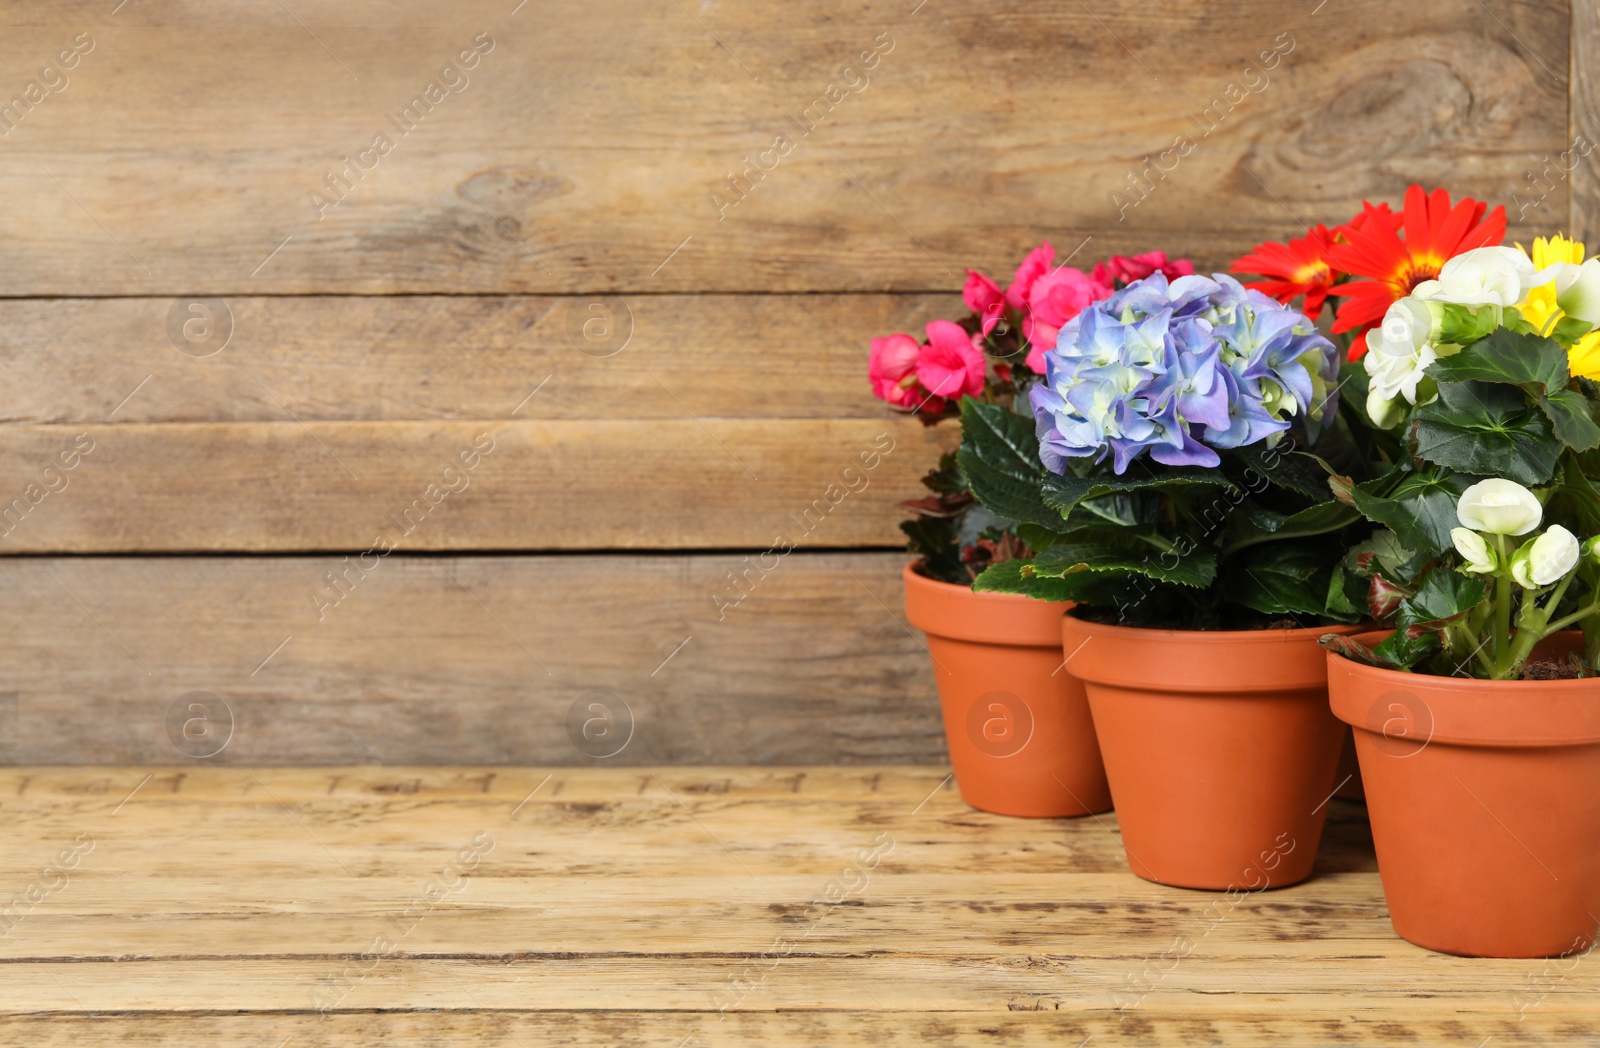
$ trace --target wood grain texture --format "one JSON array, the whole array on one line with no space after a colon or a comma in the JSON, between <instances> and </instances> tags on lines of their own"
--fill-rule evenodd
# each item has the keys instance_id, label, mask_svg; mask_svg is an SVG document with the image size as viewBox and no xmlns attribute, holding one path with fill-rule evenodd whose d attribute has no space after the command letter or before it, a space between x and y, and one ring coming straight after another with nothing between
<instances>
[{"instance_id":1,"label":"wood grain texture","mask_svg":"<svg viewBox=\"0 0 1600 1048\"><path fill-rule=\"evenodd\" d=\"M44 425L0 427L0 513L7 513L0 544L5 552L364 551L386 541L408 550L729 548L763 550L781 541L810 547L903 546L901 501L920 492L919 479L959 442L959 429L896 418L849 420L748 420L704 419L319 423L287 418L280 422Z\"/></svg>"},{"instance_id":2,"label":"wood grain texture","mask_svg":"<svg viewBox=\"0 0 1600 1048\"><path fill-rule=\"evenodd\" d=\"M0 558L0 585L11 598L0 604L0 758L10 763L154 762L185 759L169 735L168 713L190 691L210 693L231 709L232 738L213 762L347 764L364 762L593 764L606 747L578 748L567 722L571 709L600 701L634 729L613 763L799 763L926 762L944 759L944 741L930 664L920 638L903 624L902 553L798 553L764 559L733 555L422 557L393 554L362 574L340 557ZM348 571L334 590L327 574Z\"/></svg>"},{"instance_id":3,"label":"wood grain texture","mask_svg":"<svg viewBox=\"0 0 1600 1048\"><path fill-rule=\"evenodd\" d=\"M1569 125L1568 155L1557 169L1569 167L1570 227L1574 237L1592 245L1600 242L1600 171L1600 158L1594 152L1600 149L1600 4L1595 0L1571 0L1571 17Z\"/></svg>"},{"instance_id":4,"label":"wood grain texture","mask_svg":"<svg viewBox=\"0 0 1600 1048\"><path fill-rule=\"evenodd\" d=\"M0 295L329 293L955 289L967 264L1002 271L1043 234L1084 257L1159 247L1216 266L1256 242L1354 214L1362 197L1394 198L1413 180L1503 203L1528 170L1565 147L1570 6L1563 0L1487 4L1472 0L1401 6L1369 0L1288 8L1268 0L1086 8L1000 0L958 8L838 1L798 8L729 4L711 8L617 0L581 5L382 6L369 2L261 6L240 2L128 4L114 15L86 4L13 4L0 54L7 98L81 31L93 44L58 91L45 91L5 138L0 183L15 206L0 248ZM389 121L482 34L494 43L420 121ZM383 134L392 139L367 170L333 173ZM1113 197L1132 181L1150 186L1126 209ZM1246 65L1277 45L1286 50L1264 71ZM877 46L864 78L845 66ZM1548 200L1557 217L1567 213L1565 183ZM1542 224L1531 216L1512 230L1523 239ZM783 156L768 152L781 134L794 136ZM772 168L742 176L746 157ZM1194 146L1175 160L1180 135Z\"/></svg>"},{"instance_id":5,"label":"wood grain texture","mask_svg":"<svg viewBox=\"0 0 1600 1048\"><path fill-rule=\"evenodd\" d=\"M488 1044L1078 1044L1376 1045L1584 1043L1600 1026L1600 976L1587 956L1552 962L1467 959L1426 953L1391 932L1362 808L1334 801L1316 876L1300 886L1234 898L1143 883L1123 868L1114 815L1074 820L1012 820L969 810L948 785L946 768L272 769L118 767L90 770L23 768L0 771L0 812L8 821L0 902L26 890L65 846L78 852L39 900L10 910L1 944L0 1044L276 1044L304 1036L311 1043L424 1045L473 1039ZM1176 964L1160 958L1180 937L1193 945Z\"/></svg>"},{"instance_id":6,"label":"wood grain texture","mask_svg":"<svg viewBox=\"0 0 1600 1048\"><path fill-rule=\"evenodd\" d=\"M304 421L430 421L516 417L529 419L833 418L884 418L889 412L870 393L865 368L870 337L898 330L921 335L928 320L961 316L964 308L956 295L859 295L407 296L361 297L333 296L232 298L188 312L189 299L0 300L0 422L283 422L290 412Z\"/></svg>"}]
</instances>

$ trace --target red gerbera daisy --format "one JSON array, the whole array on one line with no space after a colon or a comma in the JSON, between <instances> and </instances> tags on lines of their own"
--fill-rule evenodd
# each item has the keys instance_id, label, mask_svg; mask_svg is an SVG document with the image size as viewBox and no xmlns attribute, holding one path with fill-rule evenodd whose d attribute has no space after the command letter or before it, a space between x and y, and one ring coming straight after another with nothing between
<instances>
[{"instance_id":1,"label":"red gerbera daisy","mask_svg":"<svg viewBox=\"0 0 1600 1048\"><path fill-rule=\"evenodd\" d=\"M1426 194L1419 185L1408 188L1400 221L1385 209L1366 204L1362 215L1341 231L1347 243L1334 243L1329 250L1330 261L1338 269L1359 278L1330 288L1330 294L1347 299L1339 306L1333 332L1357 331L1349 356L1358 360L1365 352L1364 332L1379 323L1392 303L1409 294L1418 283L1436 278L1445 261L1465 251L1499 244L1506 231L1505 207L1499 205L1486 215L1487 204L1466 197L1453 206L1446 190Z\"/></svg>"},{"instance_id":2,"label":"red gerbera daisy","mask_svg":"<svg viewBox=\"0 0 1600 1048\"><path fill-rule=\"evenodd\" d=\"M1306 237L1289 239L1288 243L1266 242L1258 245L1248 254L1231 262L1231 270L1236 273L1253 273L1270 279L1246 283L1246 287L1257 290L1286 304L1297 296L1304 295L1304 313L1313 318L1319 316L1337 274L1327 259L1335 236L1323 224L1310 228Z\"/></svg>"}]
</instances>

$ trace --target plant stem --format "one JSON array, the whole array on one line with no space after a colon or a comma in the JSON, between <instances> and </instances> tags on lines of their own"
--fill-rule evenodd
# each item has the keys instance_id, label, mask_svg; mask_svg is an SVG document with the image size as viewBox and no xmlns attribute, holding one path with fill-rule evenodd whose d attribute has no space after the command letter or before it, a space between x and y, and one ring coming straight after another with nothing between
<instances>
[{"instance_id":1,"label":"plant stem","mask_svg":"<svg viewBox=\"0 0 1600 1048\"><path fill-rule=\"evenodd\" d=\"M1575 574L1569 572L1555 588L1548 600L1541 607L1531 591L1524 594L1521 612L1518 616L1518 628L1500 679L1514 679L1520 676L1521 670L1537 644L1553 632L1548 625L1549 616L1559 604Z\"/></svg>"},{"instance_id":2,"label":"plant stem","mask_svg":"<svg viewBox=\"0 0 1600 1048\"><path fill-rule=\"evenodd\" d=\"M1497 534L1495 540L1500 568L1497 572L1494 614L1493 661L1498 670L1504 668L1504 660L1509 643L1511 607L1511 581L1505 536ZM1496 678L1501 677L1497 671Z\"/></svg>"},{"instance_id":3,"label":"plant stem","mask_svg":"<svg viewBox=\"0 0 1600 1048\"><path fill-rule=\"evenodd\" d=\"M1600 613L1600 601L1596 601L1574 613L1564 617L1549 625L1546 630L1546 636L1559 632L1577 623L1588 616Z\"/></svg>"},{"instance_id":4,"label":"plant stem","mask_svg":"<svg viewBox=\"0 0 1600 1048\"><path fill-rule=\"evenodd\" d=\"M1576 572L1571 572L1558 583L1550 598L1544 604L1541 609L1542 618L1546 622L1559 606L1571 582L1576 576Z\"/></svg>"}]
</instances>

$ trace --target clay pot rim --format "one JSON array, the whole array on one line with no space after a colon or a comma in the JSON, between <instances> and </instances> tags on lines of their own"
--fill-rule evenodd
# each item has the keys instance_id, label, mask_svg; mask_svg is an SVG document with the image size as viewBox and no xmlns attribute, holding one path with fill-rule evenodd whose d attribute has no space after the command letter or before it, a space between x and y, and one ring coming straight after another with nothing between
<instances>
[{"instance_id":1,"label":"clay pot rim","mask_svg":"<svg viewBox=\"0 0 1600 1048\"><path fill-rule=\"evenodd\" d=\"M1537 681L1520 680L1510 681L1499 681L1470 677L1443 676L1432 674L1415 673L1371 665L1330 650L1329 655L1347 663L1358 676L1387 677L1416 682L1426 682L1422 686L1446 692L1455 691L1479 695L1485 687L1501 690L1537 686L1539 690L1558 694L1563 691L1576 692L1588 689L1600 696L1600 677ZM1394 633L1392 629L1366 631L1354 635L1353 639L1373 646ZM1555 636L1577 635L1579 631L1569 630Z\"/></svg>"},{"instance_id":2,"label":"clay pot rim","mask_svg":"<svg viewBox=\"0 0 1600 1048\"><path fill-rule=\"evenodd\" d=\"M947 592L956 591L968 595L977 600L1011 604L1049 604L1057 602L1046 602L1021 594L975 591L969 586L945 582L921 573L917 568L926 562L924 558L918 558L905 565L902 574L908 585L912 583L941 588Z\"/></svg>"},{"instance_id":3,"label":"clay pot rim","mask_svg":"<svg viewBox=\"0 0 1600 1048\"><path fill-rule=\"evenodd\" d=\"M1106 632L1114 636L1156 639L1166 643L1193 643L1200 640L1234 640L1248 638L1259 640L1304 641L1309 635L1318 637L1331 633L1351 633L1366 628L1361 624L1334 624L1325 626L1236 630L1184 630L1104 624L1085 619L1069 610L1064 617L1086 629Z\"/></svg>"},{"instance_id":4,"label":"clay pot rim","mask_svg":"<svg viewBox=\"0 0 1600 1048\"><path fill-rule=\"evenodd\" d=\"M1045 601L1019 594L976 592L967 587L938 580L921 574L915 568L924 562L920 558L905 565L903 572L907 617L913 627L944 638L1007 647L1061 647L1061 617L1071 603Z\"/></svg>"},{"instance_id":5,"label":"clay pot rim","mask_svg":"<svg viewBox=\"0 0 1600 1048\"><path fill-rule=\"evenodd\" d=\"M1062 639L1068 671L1088 683L1125 690L1152 691L1199 700L1274 696L1286 692L1320 691L1326 687L1327 663L1317 639L1328 632L1353 632L1363 627L1357 625L1246 630L1172 630L1100 624L1069 614L1061 618Z\"/></svg>"},{"instance_id":6,"label":"clay pot rim","mask_svg":"<svg viewBox=\"0 0 1600 1048\"><path fill-rule=\"evenodd\" d=\"M1425 704L1430 722L1426 733L1428 744L1495 749L1538 749L1600 745L1600 678L1542 681L1502 681L1420 674L1369 665L1330 650L1328 654L1330 683L1336 672L1362 685L1358 699L1356 691L1330 686L1330 700L1334 715L1359 732L1384 735L1384 728L1368 723L1371 702L1393 692L1411 693ZM1393 630L1369 630L1355 635L1355 639L1371 644L1389 635ZM1562 637L1576 637L1578 631L1563 631ZM1440 705L1427 704L1428 695Z\"/></svg>"}]
</instances>

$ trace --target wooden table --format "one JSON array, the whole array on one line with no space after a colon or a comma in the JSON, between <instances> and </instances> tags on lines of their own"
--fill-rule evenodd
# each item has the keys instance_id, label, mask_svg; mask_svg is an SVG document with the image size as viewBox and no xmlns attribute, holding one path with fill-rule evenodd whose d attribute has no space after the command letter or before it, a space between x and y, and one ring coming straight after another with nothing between
<instances>
[{"instance_id":1,"label":"wooden table","mask_svg":"<svg viewBox=\"0 0 1600 1048\"><path fill-rule=\"evenodd\" d=\"M1114 816L1057 821L995 818L964 806L942 768L251 769L17 768L0 773L0 933L0 1044L9 1045L701 1045L1447 1044L1451 1045L1600 1044L1600 960L1482 961L1435 955L1398 940L1389 926L1362 807L1334 801L1317 875L1305 885L1236 899L1148 884L1126 872Z\"/></svg>"}]
</instances>

